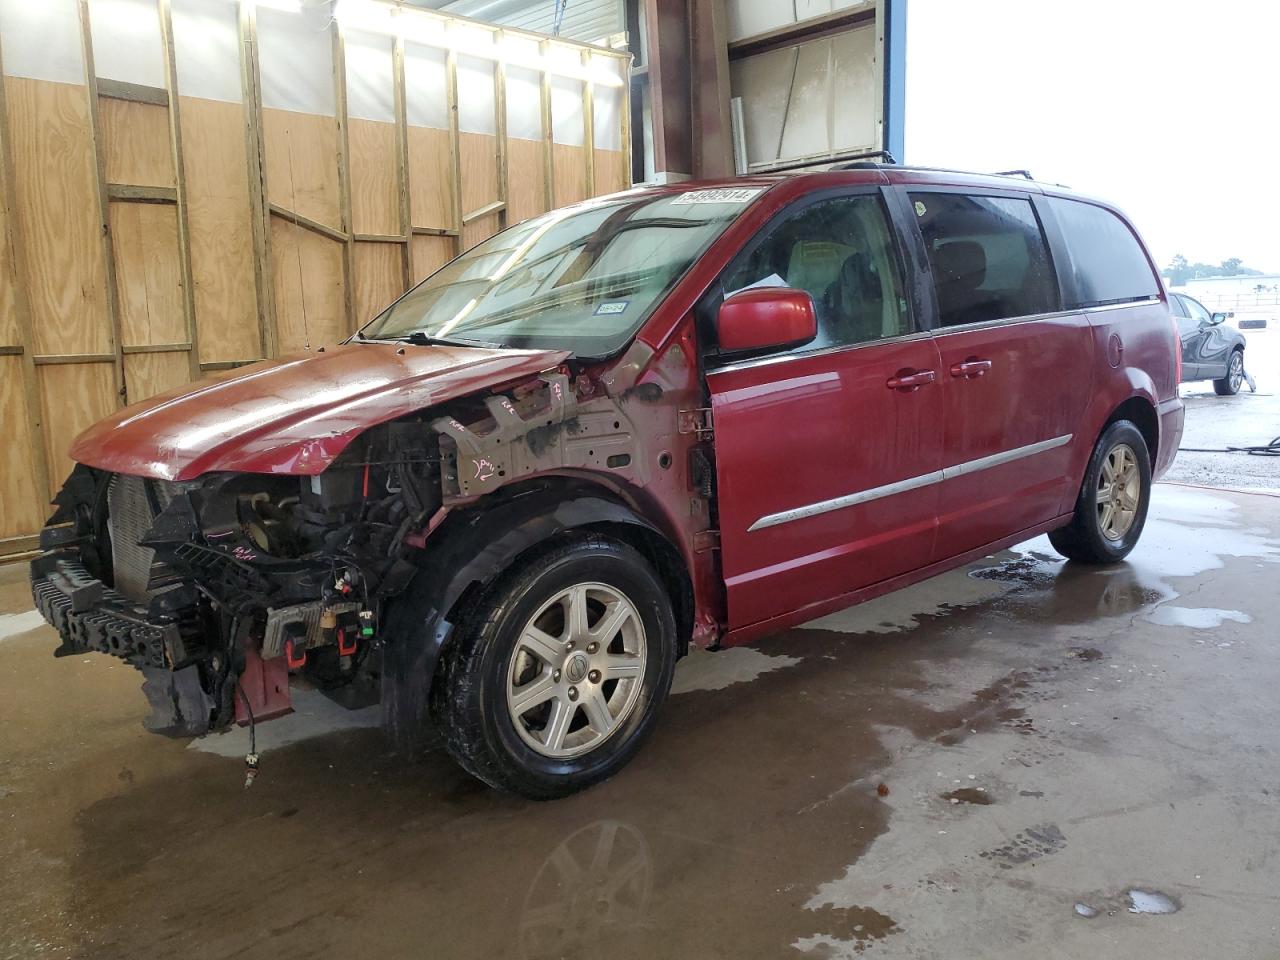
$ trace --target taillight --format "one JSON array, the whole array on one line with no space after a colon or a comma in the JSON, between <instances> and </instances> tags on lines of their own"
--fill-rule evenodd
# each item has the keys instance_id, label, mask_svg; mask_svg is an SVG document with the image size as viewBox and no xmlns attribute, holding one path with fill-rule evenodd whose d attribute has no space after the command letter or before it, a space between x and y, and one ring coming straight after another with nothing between
<instances>
[{"instance_id":1,"label":"taillight","mask_svg":"<svg viewBox=\"0 0 1280 960\"><path fill-rule=\"evenodd\" d=\"M1176 395L1182 376L1182 366L1183 362L1180 332L1177 322L1176 317L1173 317L1172 323L1175 357L1175 367L1174 390Z\"/></svg>"}]
</instances>

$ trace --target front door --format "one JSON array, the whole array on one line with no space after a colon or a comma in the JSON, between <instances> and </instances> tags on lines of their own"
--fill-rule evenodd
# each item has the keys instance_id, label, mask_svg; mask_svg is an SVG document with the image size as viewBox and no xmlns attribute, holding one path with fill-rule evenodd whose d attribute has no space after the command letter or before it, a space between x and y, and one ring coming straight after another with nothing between
<instances>
[{"instance_id":1,"label":"front door","mask_svg":"<svg viewBox=\"0 0 1280 960\"><path fill-rule=\"evenodd\" d=\"M756 624L826 601L927 564L933 547L942 433L940 369L935 341L915 327L904 290L899 252L879 189L804 201L782 214L743 251L722 277L717 298L753 284L783 285L804 290L814 298L819 332L815 342L781 352L748 356L721 355L710 342L706 358L714 428L719 520L730 629ZM703 325L704 334L714 341L714 320Z\"/></svg>"},{"instance_id":2,"label":"front door","mask_svg":"<svg viewBox=\"0 0 1280 960\"><path fill-rule=\"evenodd\" d=\"M1031 200L1023 196L913 190L908 198L924 241L934 283L938 313L934 333L940 356L940 391L945 409L943 474L935 561L955 557L1056 517L1072 479L1069 474L1074 438L1091 390L1094 356L1090 327L1082 312L1060 310L1059 292L1045 238Z\"/></svg>"}]
</instances>

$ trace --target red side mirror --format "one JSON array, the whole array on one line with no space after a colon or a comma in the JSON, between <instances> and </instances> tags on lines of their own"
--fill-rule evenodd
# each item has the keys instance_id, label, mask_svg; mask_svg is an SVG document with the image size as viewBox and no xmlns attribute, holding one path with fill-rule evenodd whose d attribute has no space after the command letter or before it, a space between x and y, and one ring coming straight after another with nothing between
<instances>
[{"instance_id":1,"label":"red side mirror","mask_svg":"<svg viewBox=\"0 0 1280 960\"><path fill-rule=\"evenodd\" d=\"M717 324L719 344L723 351L753 350L802 344L816 337L816 316L812 296L801 290L784 287L761 287L741 291L730 296L720 307Z\"/></svg>"}]
</instances>

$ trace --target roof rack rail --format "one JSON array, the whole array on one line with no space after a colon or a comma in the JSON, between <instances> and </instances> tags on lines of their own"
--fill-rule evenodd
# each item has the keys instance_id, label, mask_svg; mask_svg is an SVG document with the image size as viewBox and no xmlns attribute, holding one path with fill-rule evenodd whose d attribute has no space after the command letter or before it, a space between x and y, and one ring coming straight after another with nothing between
<instances>
[{"instance_id":1,"label":"roof rack rail","mask_svg":"<svg viewBox=\"0 0 1280 960\"><path fill-rule=\"evenodd\" d=\"M828 169L833 170L849 170L875 168L882 165L871 159L877 157L883 158L885 164L892 165L897 165L897 161L888 150L879 150L860 155L855 159L848 162L836 164Z\"/></svg>"},{"instance_id":2,"label":"roof rack rail","mask_svg":"<svg viewBox=\"0 0 1280 960\"><path fill-rule=\"evenodd\" d=\"M1026 169L1017 169L1013 170L999 171L991 174L995 176L1015 176L1022 177L1028 180L1035 180L1034 176Z\"/></svg>"}]
</instances>

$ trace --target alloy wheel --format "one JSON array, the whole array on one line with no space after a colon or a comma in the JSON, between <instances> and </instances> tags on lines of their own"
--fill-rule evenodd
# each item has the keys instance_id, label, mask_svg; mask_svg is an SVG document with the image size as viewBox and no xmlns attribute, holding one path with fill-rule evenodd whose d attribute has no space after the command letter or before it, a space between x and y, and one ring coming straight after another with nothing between
<instances>
[{"instance_id":1,"label":"alloy wheel","mask_svg":"<svg viewBox=\"0 0 1280 960\"><path fill-rule=\"evenodd\" d=\"M1099 527L1104 537L1113 542L1123 538L1135 521L1141 497L1141 474L1135 452L1128 444L1116 444L1106 455L1102 462L1096 490L1096 503Z\"/></svg>"},{"instance_id":2,"label":"alloy wheel","mask_svg":"<svg viewBox=\"0 0 1280 960\"><path fill-rule=\"evenodd\" d=\"M1238 392L1243 381L1243 360L1241 352L1237 350L1233 352L1229 365L1228 379L1232 393Z\"/></svg>"},{"instance_id":3,"label":"alloy wheel","mask_svg":"<svg viewBox=\"0 0 1280 960\"><path fill-rule=\"evenodd\" d=\"M575 757L594 749L621 727L635 708L643 683L647 650L644 626L633 602L616 588L600 583L579 583L560 591L540 608L522 629L508 667L507 702L510 718L521 739L538 754L557 759Z\"/></svg>"}]
</instances>

